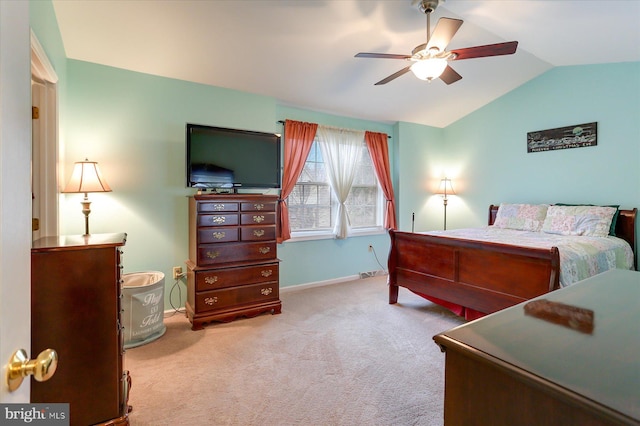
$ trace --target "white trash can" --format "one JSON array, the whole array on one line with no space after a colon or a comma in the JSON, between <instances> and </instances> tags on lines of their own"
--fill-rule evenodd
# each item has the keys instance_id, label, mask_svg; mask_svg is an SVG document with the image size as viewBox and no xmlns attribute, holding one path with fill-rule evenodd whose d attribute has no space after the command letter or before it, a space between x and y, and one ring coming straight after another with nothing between
<instances>
[{"instance_id":1,"label":"white trash can","mask_svg":"<svg viewBox=\"0 0 640 426\"><path fill-rule=\"evenodd\" d=\"M122 297L123 303L122 321L124 328L124 349L131 348L151 342L162 336L167 331L163 321L164 309L164 273L155 271L124 274L123 279Z\"/></svg>"}]
</instances>

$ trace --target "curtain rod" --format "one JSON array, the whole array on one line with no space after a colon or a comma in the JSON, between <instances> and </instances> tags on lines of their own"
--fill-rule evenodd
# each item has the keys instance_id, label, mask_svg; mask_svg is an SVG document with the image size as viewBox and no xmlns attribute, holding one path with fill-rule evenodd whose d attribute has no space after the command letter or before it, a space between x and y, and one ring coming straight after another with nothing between
<instances>
[{"instance_id":1,"label":"curtain rod","mask_svg":"<svg viewBox=\"0 0 640 426\"><path fill-rule=\"evenodd\" d=\"M277 123L284 125L285 123L286 122L282 120L278 120L280 121L277 121ZM389 136L391 135L387 135L389 139L393 137Z\"/></svg>"}]
</instances>

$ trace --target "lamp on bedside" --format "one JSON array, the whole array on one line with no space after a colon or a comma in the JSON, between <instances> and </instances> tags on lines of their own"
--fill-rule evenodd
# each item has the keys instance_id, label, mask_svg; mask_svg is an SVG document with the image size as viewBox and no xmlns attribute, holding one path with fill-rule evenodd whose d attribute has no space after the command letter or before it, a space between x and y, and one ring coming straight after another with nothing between
<instances>
[{"instance_id":1,"label":"lamp on bedside","mask_svg":"<svg viewBox=\"0 0 640 426\"><path fill-rule=\"evenodd\" d=\"M71 178L62 193L84 193L84 197L81 203L83 207L82 211L85 217L85 236L89 236L89 225L90 203L88 196L88 192L110 192L112 191L102 175L98 166L97 162L93 162L86 160L75 163Z\"/></svg>"},{"instance_id":2,"label":"lamp on bedside","mask_svg":"<svg viewBox=\"0 0 640 426\"><path fill-rule=\"evenodd\" d=\"M448 200L447 195L455 195L455 191L453 190L451 180L445 177L445 178L441 179L439 188L437 194L443 195L444 211L444 230L446 230L446 215Z\"/></svg>"}]
</instances>

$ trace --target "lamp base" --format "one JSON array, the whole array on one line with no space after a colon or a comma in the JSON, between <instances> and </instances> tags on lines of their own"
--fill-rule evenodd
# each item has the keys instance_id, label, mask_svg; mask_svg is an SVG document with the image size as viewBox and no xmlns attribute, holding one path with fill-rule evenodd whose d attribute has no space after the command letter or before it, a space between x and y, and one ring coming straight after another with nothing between
<instances>
[{"instance_id":1,"label":"lamp base","mask_svg":"<svg viewBox=\"0 0 640 426\"><path fill-rule=\"evenodd\" d=\"M446 216L447 210L447 205L448 201L446 197L443 199L444 209L444 228L442 229L446 230L447 218L447 214Z\"/></svg>"},{"instance_id":2,"label":"lamp base","mask_svg":"<svg viewBox=\"0 0 640 426\"><path fill-rule=\"evenodd\" d=\"M88 198L88 194L86 192L84 195L83 201L82 199L81 204L83 207L82 211L85 217L85 231L84 236L86 236L90 235L89 232L89 215L91 212L90 205L91 203Z\"/></svg>"}]
</instances>

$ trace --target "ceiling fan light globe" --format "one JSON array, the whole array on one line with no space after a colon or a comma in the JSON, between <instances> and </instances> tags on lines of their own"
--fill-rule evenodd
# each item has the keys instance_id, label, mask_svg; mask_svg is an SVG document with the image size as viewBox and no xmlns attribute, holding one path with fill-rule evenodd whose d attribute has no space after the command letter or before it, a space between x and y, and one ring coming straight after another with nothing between
<instances>
[{"instance_id":1,"label":"ceiling fan light globe","mask_svg":"<svg viewBox=\"0 0 640 426\"><path fill-rule=\"evenodd\" d=\"M426 80L430 81L439 77L444 71L447 65L447 61L445 59L437 58L429 58L431 59L426 59L415 62L410 68L416 77L422 80Z\"/></svg>"}]
</instances>

